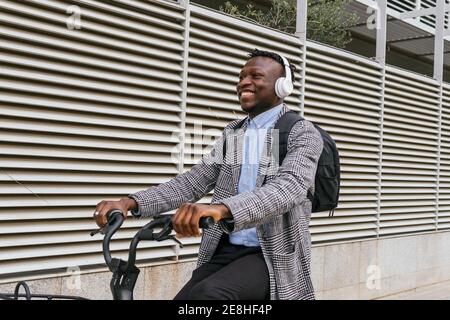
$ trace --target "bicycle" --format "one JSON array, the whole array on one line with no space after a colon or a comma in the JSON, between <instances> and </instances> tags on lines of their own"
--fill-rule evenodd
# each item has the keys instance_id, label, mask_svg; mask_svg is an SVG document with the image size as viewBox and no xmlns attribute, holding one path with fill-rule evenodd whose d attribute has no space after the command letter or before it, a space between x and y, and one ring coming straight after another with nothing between
<instances>
[{"instance_id":1,"label":"bicycle","mask_svg":"<svg viewBox=\"0 0 450 320\"><path fill-rule=\"evenodd\" d=\"M104 234L103 243L103 254L106 264L111 272L113 273L110 285L113 300L133 300L133 292L141 269L135 266L136 258L136 253L139 242L143 240L156 241L162 241L170 239L175 241L183 247L182 243L171 234L173 229L172 222L172 217L169 215L161 215L157 216L150 222L145 225L136 233L131 242L127 261L117 258L112 258L110 250L110 245L111 239L124 222L124 218L121 210L112 210L108 215L107 219L108 223L105 227L93 231L89 234L93 236L99 233ZM14 292L10 294L0 293L0 300L19 300L19 298L25 298L25 300L39 299L54 300L87 300L89 299L77 296L45 294L32 294L26 282L22 281L16 285ZM203 229L211 227L215 223L213 217L204 217L200 219L199 227ZM158 233L153 231L157 228L162 228ZM23 294L19 293L21 288L26 292Z\"/></svg>"}]
</instances>

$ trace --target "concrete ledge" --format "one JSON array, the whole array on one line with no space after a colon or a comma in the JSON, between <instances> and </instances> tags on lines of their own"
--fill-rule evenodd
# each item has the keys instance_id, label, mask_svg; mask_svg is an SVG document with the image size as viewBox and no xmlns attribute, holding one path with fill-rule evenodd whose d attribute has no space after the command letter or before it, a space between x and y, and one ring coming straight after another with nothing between
<instances>
[{"instance_id":1,"label":"concrete ledge","mask_svg":"<svg viewBox=\"0 0 450 320\"><path fill-rule=\"evenodd\" d=\"M312 275L317 299L354 299L401 298L405 292L421 292L419 288L450 281L450 231L366 240L312 246ZM196 265L195 260L186 262L176 262L163 265L142 267L135 291L135 299L165 300L173 298L176 294L189 279ZM109 287L111 273L102 271L70 276L57 276L34 280L27 280L32 293L45 293L81 296L92 299L112 299ZM0 284L0 292L12 292L16 282ZM439 288L439 296L445 297L450 286Z\"/></svg>"}]
</instances>

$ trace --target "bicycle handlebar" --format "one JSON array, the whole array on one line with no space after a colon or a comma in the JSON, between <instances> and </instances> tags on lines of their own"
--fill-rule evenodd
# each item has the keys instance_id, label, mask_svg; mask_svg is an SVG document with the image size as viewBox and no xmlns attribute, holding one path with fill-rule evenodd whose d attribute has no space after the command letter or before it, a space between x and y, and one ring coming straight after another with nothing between
<instances>
[{"instance_id":1,"label":"bicycle handlebar","mask_svg":"<svg viewBox=\"0 0 450 320\"><path fill-rule=\"evenodd\" d=\"M105 234L103 241L103 253L105 260L106 264L111 268L112 262L112 258L109 247L112 236L114 235L124 222L124 218L122 212L119 210L112 210L107 216L108 224L103 228L107 228Z\"/></svg>"},{"instance_id":2,"label":"bicycle handlebar","mask_svg":"<svg viewBox=\"0 0 450 320\"><path fill-rule=\"evenodd\" d=\"M182 246L181 242L170 234L173 229L171 216L157 216L150 222L140 229L134 237L130 245L129 258L127 264L127 268L135 264L137 245L142 240L153 240L160 241L170 239L177 241ZM112 269L112 263L113 259L110 250L110 244L112 236L114 235L124 222L122 211L115 209L108 213L107 218L108 222L106 226L90 233L92 236L99 232L104 234L103 245L103 253L105 261L108 267ZM212 227L215 223L214 219L210 216L200 218L199 225L200 228L204 229ZM163 227L161 231L157 233L153 233L153 228Z\"/></svg>"}]
</instances>

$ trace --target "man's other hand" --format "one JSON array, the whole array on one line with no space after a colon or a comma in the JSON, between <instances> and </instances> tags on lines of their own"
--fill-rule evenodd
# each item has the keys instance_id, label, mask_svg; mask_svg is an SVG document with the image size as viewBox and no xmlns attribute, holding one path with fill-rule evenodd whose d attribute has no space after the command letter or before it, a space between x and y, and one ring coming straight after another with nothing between
<instances>
[{"instance_id":1,"label":"man's other hand","mask_svg":"<svg viewBox=\"0 0 450 320\"><path fill-rule=\"evenodd\" d=\"M173 227L179 237L182 236L200 236L199 221L201 217L205 217L210 216L217 222L222 219L227 218L231 218L232 216L228 208L224 205L207 205L203 204L184 203L180 207L176 212L172 219Z\"/></svg>"}]
</instances>

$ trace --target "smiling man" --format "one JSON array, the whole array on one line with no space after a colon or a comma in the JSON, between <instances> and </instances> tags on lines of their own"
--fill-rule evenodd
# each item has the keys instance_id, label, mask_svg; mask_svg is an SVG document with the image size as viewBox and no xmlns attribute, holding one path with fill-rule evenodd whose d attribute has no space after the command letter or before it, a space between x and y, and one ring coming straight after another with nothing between
<instances>
[{"instance_id":1,"label":"smiling man","mask_svg":"<svg viewBox=\"0 0 450 320\"><path fill-rule=\"evenodd\" d=\"M236 88L242 110L249 114L245 119L234 121L228 125L210 153L206 155L189 171L179 175L170 181L149 189L138 192L118 201L103 201L98 204L94 215L98 226L106 225L106 214L113 209L121 209L125 215L130 209L134 216L151 216L178 208L173 218L174 229L179 236L200 236L198 225L200 217L212 216L217 223L211 228L203 230L197 268L193 272L192 277L174 299L249 299L253 300L274 299L315 299L310 274L310 243L309 223L312 205L307 196L308 190L313 191L318 160L322 152L323 142L320 134L308 120L297 121L290 130L287 140L287 153L274 174L268 174L268 167L273 165L272 146L272 135L276 122L289 111L282 101L292 90L293 76L292 68L286 59L275 53L255 49L249 53L249 58L241 70ZM210 205L195 203L213 189L214 194ZM238 162L222 161L230 156ZM228 139L236 142L228 149ZM227 133L239 129L232 135ZM225 140L227 148L223 147Z\"/></svg>"}]
</instances>

